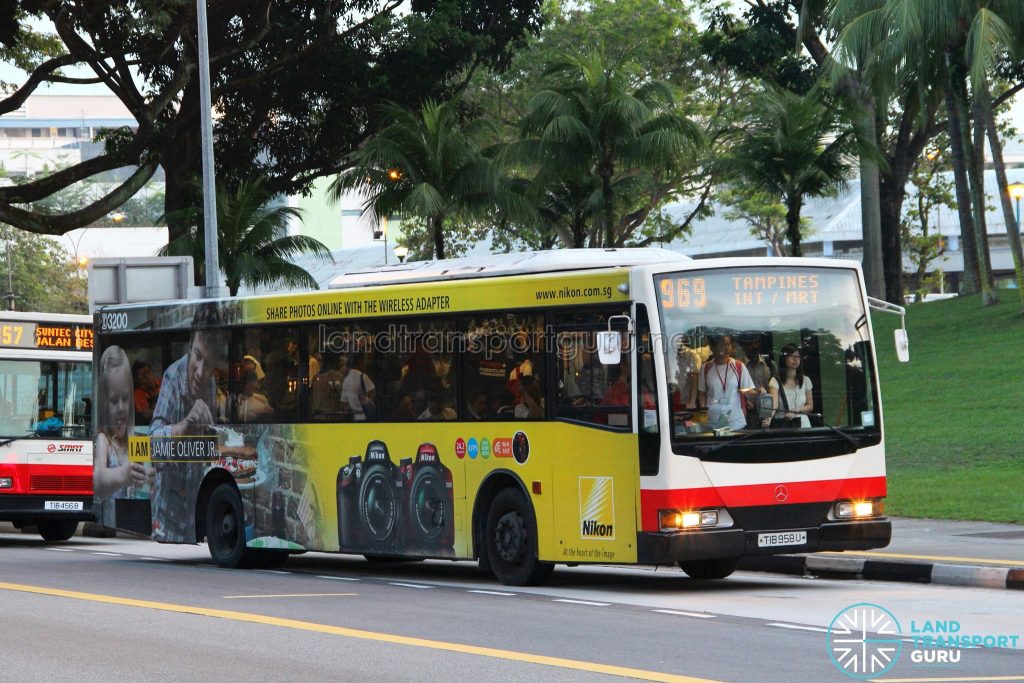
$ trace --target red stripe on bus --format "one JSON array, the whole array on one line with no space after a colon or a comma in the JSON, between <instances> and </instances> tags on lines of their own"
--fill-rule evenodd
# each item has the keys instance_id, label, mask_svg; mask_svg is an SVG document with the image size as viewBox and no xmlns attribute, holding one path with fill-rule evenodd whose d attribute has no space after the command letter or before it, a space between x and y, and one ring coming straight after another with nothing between
<instances>
[{"instance_id":1,"label":"red stripe on bus","mask_svg":"<svg viewBox=\"0 0 1024 683\"><path fill-rule=\"evenodd\" d=\"M12 477L14 481L14 488L0 490L0 494L30 494L93 495L93 465L56 465L38 464L32 465L22 464L20 465L0 465L0 476Z\"/></svg>"},{"instance_id":2,"label":"red stripe on bus","mask_svg":"<svg viewBox=\"0 0 1024 683\"><path fill-rule=\"evenodd\" d=\"M663 509L686 510L714 507L741 507L820 502L829 502L834 500L884 497L886 493L886 477L879 476L860 478L795 482L778 482L744 485L664 490L641 490L641 500L642 530L647 531L659 531L658 511ZM776 489L781 486L785 487L785 501L779 501L776 497Z\"/></svg>"}]
</instances>

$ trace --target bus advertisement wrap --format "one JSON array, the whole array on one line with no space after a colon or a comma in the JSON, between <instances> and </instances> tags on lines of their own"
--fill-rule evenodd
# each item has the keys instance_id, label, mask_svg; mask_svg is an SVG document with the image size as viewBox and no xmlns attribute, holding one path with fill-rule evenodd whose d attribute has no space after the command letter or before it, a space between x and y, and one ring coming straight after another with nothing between
<instances>
[{"instance_id":1,"label":"bus advertisement wrap","mask_svg":"<svg viewBox=\"0 0 1024 683\"><path fill-rule=\"evenodd\" d=\"M574 430L568 426L542 423L523 431L515 424L483 423L474 426L431 424L429 430L434 442L422 442L423 425L351 425L342 446L330 426L243 425L217 429L215 434L184 439L141 436L131 438L132 459L156 471L155 497L168 499L153 503L165 511L177 501L180 514L196 502L158 484L173 475L172 467L190 467L205 475L217 468L231 474L242 497L247 547L260 548L312 549L376 555L456 558L472 556L469 519L474 511L466 496L495 471L508 471L527 488L542 481L541 493L531 497L545 520L558 520L558 524L538 526L539 550L544 558L565 562L636 562L635 539L613 533L615 528L635 528L635 502L628 493L637 487L634 469L597 454L614 452L619 441L631 441L631 436L595 433L585 442L594 455L585 466L573 465L554 455ZM154 530L159 541L189 542L194 529ZM460 442L492 443L489 454L460 451ZM137 491L133 499L148 498L148 492ZM215 447L215 455L207 456L207 443ZM147 528L127 529L149 536ZM138 517L130 515L119 526Z\"/></svg>"},{"instance_id":2,"label":"bus advertisement wrap","mask_svg":"<svg viewBox=\"0 0 1024 683\"><path fill-rule=\"evenodd\" d=\"M733 571L742 555L883 547L892 531L884 515L885 475L878 388L866 302L855 263L783 259L693 263L660 249L540 255L534 270L519 266L505 273L440 264L423 274L361 274L343 289L227 300L117 306L97 311L97 473L97 505L106 524L168 543L206 542L221 566L271 566L295 551L322 550L382 557L478 559L507 585L543 582L556 563L678 564L694 578L722 578Z\"/></svg>"}]
</instances>

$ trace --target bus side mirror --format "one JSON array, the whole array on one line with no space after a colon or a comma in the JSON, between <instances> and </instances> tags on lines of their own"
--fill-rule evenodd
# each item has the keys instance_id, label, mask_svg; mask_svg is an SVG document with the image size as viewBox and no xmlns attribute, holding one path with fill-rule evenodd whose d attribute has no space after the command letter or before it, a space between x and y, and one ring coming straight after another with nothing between
<instances>
[{"instance_id":1,"label":"bus side mirror","mask_svg":"<svg viewBox=\"0 0 1024 683\"><path fill-rule=\"evenodd\" d=\"M908 362L910 358L909 349L909 342L906 330L904 329L895 329L894 333L895 339L895 347L898 360L903 363Z\"/></svg>"},{"instance_id":2,"label":"bus side mirror","mask_svg":"<svg viewBox=\"0 0 1024 683\"><path fill-rule=\"evenodd\" d=\"M621 357L621 341L620 332L613 330L605 330L597 332L597 337L598 355L600 363L604 365L616 365L620 363Z\"/></svg>"}]
</instances>

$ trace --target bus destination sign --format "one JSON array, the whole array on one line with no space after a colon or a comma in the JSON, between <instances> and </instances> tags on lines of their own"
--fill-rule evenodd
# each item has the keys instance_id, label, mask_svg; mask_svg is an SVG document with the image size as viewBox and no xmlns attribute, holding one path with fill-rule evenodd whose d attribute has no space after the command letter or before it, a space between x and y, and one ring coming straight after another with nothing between
<instances>
[{"instance_id":1,"label":"bus destination sign","mask_svg":"<svg viewBox=\"0 0 1024 683\"><path fill-rule=\"evenodd\" d=\"M77 324L56 322L0 321L0 347L9 348L49 350L88 351L93 350L93 331L90 326Z\"/></svg>"},{"instance_id":2,"label":"bus destination sign","mask_svg":"<svg viewBox=\"0 0 1024 683\"><path fill-rule=\"evenodd\" d=\"M668 276L659 281L659 290L663 309L704 309L710 300L718 300L736 307L773 305L796 306L812 305L817 304L820 284L818 274L792 272L776 273L748 273L738 274L734 272L713 275L705 272L703 276Z\"/></svg>"}]
</instances>

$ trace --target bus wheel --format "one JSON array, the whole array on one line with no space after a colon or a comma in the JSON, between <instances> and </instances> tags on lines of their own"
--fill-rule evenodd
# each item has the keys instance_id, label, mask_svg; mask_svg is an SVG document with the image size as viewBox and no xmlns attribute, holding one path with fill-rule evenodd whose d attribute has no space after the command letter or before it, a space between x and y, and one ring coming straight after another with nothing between
<instances>
[{"instance_id":1,"label":"bus wheel","mask_svg":"<svg viewBox=\"0 0 1024 683\"><path fill-rule=\"evenodd\" d=\"M488 512L485 531L486 557L496 578L505 585L540 585L549 578L553 570L553 564L539 561L535 518L531 507L518 490L506 487L500 491L492 501Z\"/></svg>"},{"instance_id":2,"label":"bus wheel","mask_svg":"<svg viewBox=\"0 0 1024 683\"><path fill-rule=\"evenodd\" d=\"M247 557L244 533L242 502L236 489L228 484L221 484L214 491L209 500L206 513L206 527L208 548L212 558L218 566L230 568L245 566Z\"/></svg>"},{"instance_id":3,"label":"bus wheel","mask_svg":"<svg viewBox=\"0 0 1024 683\"><path fill-rule=\"evenodd\" d=\"M38 523L37 528L39 533L44 540L49 541L65 541L71 538L74 534L78 526L78 522L74 520L50 520Z\"/></svg>"},{"instance_id":4,"label":"bus wheel","mask_svg":"<svg viewBox=\"0 0 1024 683\"><path fill-rule=\"evenodd\" d=\"M705 580L722 579L727 577L735 571L741 558L726 558L722 559L691 561L679 561L680 568L692 579Z\"/></svg>"}]
</instances>

